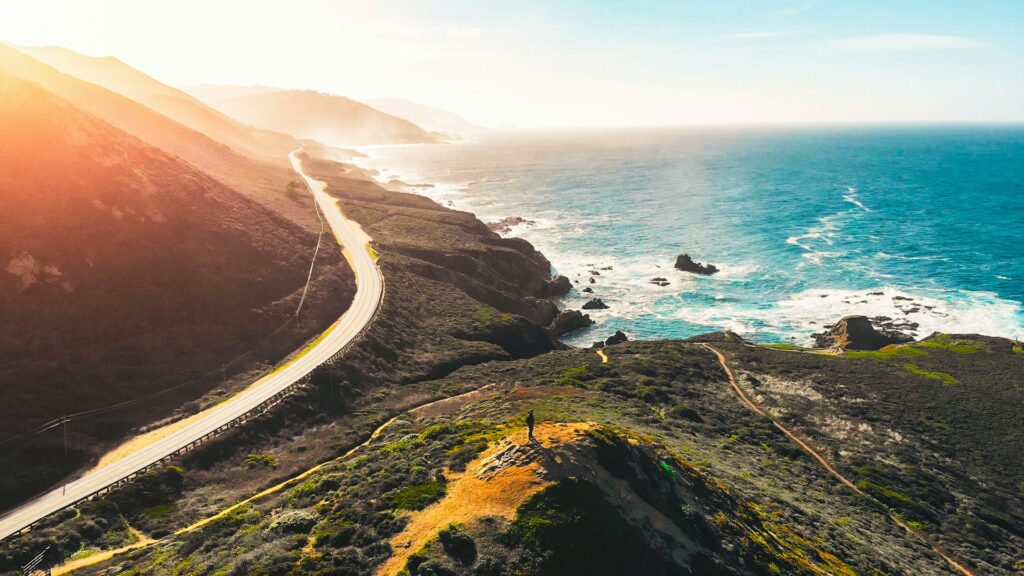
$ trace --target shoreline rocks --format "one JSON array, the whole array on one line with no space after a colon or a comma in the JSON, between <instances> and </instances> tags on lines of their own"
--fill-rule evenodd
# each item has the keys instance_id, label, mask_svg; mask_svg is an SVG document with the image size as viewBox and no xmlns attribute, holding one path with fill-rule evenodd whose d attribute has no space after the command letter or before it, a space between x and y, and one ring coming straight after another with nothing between
<instances>
[{"instance_id":1,"label":"shoreline rocks","mask_svg":"<svg viewBox=\"0 0 1024 576\"><path fill-rule=\"evenodd\" d=\"M913 341L912 337L896 330L887 329L877 330L870 319L861 315L846 316L832 326L826 326L824 332L812 335L816 347L823 348L835 347L852 350L877 350L891 344L899 344Z\"/></svg>"},{"instance_id":2,"label":"shoreline rocks","mask_svg":"<svg viewBox=\"0 0 1024 576\"><path fill-rule=\"evenodd\" d=\"M718 268L712 264L708 263L706 264L694 261L688 254L682 254L677 257L674 267L679 270L686 272L703 275L711 275L720 271Z\"/></svg>"},{"instance_id":3,"label":"shoreline rocks","mask_svg":"<svg viewBox=\"0 0 1024 576\"><path fill-rule=\"evenodd\" d=\"M606 339L604 343L607 346L618 344L628 341L628 337L621 331L616 331L613 335Z\"/></svg>"},{"instance_id":4,"label":"shoreline rocks","mask_svg":"<svg viewBox=\"0 0 1024 576\"><path fill-rule=\"evenodd\" d=\"M558 337L570 332L583 328L589 327L595 323L588 314L584 314L577 310L566 310L559 313L559 314L546 329L553 337Z\"/></svg>"},{"instance_id":5,"label":"shoreline rocks","mask_svg":"<svg viewBox=\"0 0 1024 576\"><path fill-rule=\"evenodd\" d=\"M589 301L582 306L582 309L586 310L605 309L610 308L599 298L594 298Z\"/></svg>"},{"instance_id":6,"label":"shoreline rocks","mask_svg":"<svg viewBox=\"0 0 1024 576\"><path fill-rule=\"evenodd\" d=\"M536 225L536 221L527 219L517 216L513 216L511 217L507 217L495 222L486 223L487 228L496 233L503 235L507 234L511 231L513 227L523 225L528 226L532 226Z\"/></svg>"},{"instance_id":7,"label":"shoreline rocks","mask_svg":"<svg viewBox=\"0 0 1024 576\"><path fill-rule=\"evenodd\" d=\"M561 296L569 292L572 288L572 282L566 276L558 275L549 281L547 288L547 294L550 296Z\"/></svg>"}]
</instances>

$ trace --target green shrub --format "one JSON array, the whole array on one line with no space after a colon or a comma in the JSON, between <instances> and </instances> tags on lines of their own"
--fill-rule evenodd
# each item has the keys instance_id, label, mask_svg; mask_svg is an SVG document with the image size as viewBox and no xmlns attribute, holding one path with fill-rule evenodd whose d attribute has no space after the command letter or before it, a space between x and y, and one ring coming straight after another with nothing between
<instances>
[{"instance_id":1,"label":"green shrub","mask_svg":"<svg viewBox=\"0 0 1024 576\"><path fill-rule=\"evenodd\" d=\"M276 458L270 454L261 454L251 453L246 456L245 463L248 468L255 468L259 467L270 468L272 469L277 467Z\"/></svg>"},{"instance_id":2,"label":"green shrub","mask_svg":"<svg viewBox=\"0 0 1024 576\"><path fill-rule=\"evenodd\" d=\"M470 565L475 561L477 553L475 543L472 537L464 531L460 525L456 524L452 524L439 532L438 536L443 548L448 555L459 562L465 565Z\"/></svg>"},{"instance_id":3,"label":"green shrub","mask_svg":"<svg viewBox=\"0 0 1024 576\"><path fill-rule=\"evenodd\" d=\"M703 418L693 409L683 404L679 404L668 410L667 415L672 418L689 420L696 422L703 422Z\"/></svg>"},{"instance_id":4,"label":"green shrub","mask_svg":"<svg viewBox=\"0 0 1024 576\"><path fill-rule=\"evenodd\" d=\"M444 481L435 479L427 482L395 490L386 494L382 498L390 508L398 510L420 510L437 500L445 493L446 485Z\"/></svg>"},{"instance_id":5,"label":"green shrub","mask_svg":"<svg viewBox=\"0 0 1024 576\"><path fill-rule=\"evenodd\" d=\"M307 533L317 522L319 517L315 512L304 510L284 512L274 520L268 528L269 530L282 533L290 534Z\"/></svg>"}]
</instances>

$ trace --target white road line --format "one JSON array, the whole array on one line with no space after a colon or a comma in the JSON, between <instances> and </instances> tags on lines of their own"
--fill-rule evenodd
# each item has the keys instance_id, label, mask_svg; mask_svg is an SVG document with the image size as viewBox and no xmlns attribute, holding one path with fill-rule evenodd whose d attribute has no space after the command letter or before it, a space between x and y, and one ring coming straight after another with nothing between
<instances>
[{"instance_id":1,"label":"white road line","mask_svg":"<svg viewBox=\"0 0 1024 576\"><path fill-rule=\"evenodd\" d=\"M326 184L306 175L297 156L298 150L289 156L293 166L306 182L354 271L357 290L350 307L315 346L283 368L264 377L210 411L208 415L125 457L9 511L0 518L0 540L55 512L70 506L127 477L156 463L238 419L302 379L319 365L336 355L370 323L383 297L384 280L365 244L369 239L357 224L346 219L336 201L325 192Z\"/></svg>"}]
</instances>

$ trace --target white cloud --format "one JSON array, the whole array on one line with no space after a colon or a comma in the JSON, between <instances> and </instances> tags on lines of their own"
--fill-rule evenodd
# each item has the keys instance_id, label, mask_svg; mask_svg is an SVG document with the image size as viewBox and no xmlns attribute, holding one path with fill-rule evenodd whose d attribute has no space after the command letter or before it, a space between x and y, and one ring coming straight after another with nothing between
<instances>
[{"instance_id":1,"label":"white cloud","mask_svg":"<svg viewBox=\"0 0 1024 576\"><path fill-rule=\"evenodd\" d=\"M985 43L976 39L962 36L919 34L879 34L841 38L836 40L832 43L841 48L852 50L901 50L905 51L920 50L934 50L967 49L982 47Z\"/></svg>"},{"instance_id":2,"label":"white cloud","mask_svg":"<svg viewBox=\"0 0 1024 576\"><path fill-rule=\"evenodd\" d=\"M792 36L792 32L769 31L767 32L748 32L727 34L726 37L735 39L750 40L776 38Z\"/></svg>"}]
</instances>

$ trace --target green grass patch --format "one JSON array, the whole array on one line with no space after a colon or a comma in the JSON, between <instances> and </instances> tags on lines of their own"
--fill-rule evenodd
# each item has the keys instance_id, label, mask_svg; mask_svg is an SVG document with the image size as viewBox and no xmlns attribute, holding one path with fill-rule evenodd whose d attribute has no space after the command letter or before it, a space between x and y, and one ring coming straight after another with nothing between
<instances>
[{"instance_id":1,"label":"green grass patch","mask_svg":"<svg viewBox=\"0 0 1024 576\"><path fill-rule=\"evenodd\" d=\"M774 343L765 345L766 349L767 348L782 350L794 350L798 351L807 350L807 348L797 345L789 343Z\"/></svg>"},{"instance_id":2,"label":"green grass patch","mask_svg":"<svg viewBox=\"0 0 1024 576\"><path fill-rule=\"evenodd\" d=\"M846 351L845 356L852 359L865 359L886 360L915 357L925 355L926 352L910 345L891 345L876 351Z\"/></svg>"},{"instance_id":3,"label":"green grass patch","mask_svg":"<svg viewBox=\"0 0 1024 576\"><path fill-rule=\"evenodd\" d=\"M925 370L914 364L905 364L904 368L910 372L929 379L938 380L947 385L953 385L960 384L960 381L951 375L946 373Z\"/></svg>"},{"instance_id":4,"label":"green grass patch","mask_svg":"<svg viewBox=\"0 0 1024 576\"><path fill-rule=\"evenodd\" d=\"M174 510L176 506L172 503L166 503L154 506L146 510L144 513L147 517L154 518L168 518Z\"/></svg>"},{"instance_id":5,"label":"green grass patch","mask_svg":"<svg viewBox=\"0 0 1024 576\"><path fill-rule=\"evenodd\" d=\"M1012 347L1012 351L1017 354L1024 355L1024 348L1021 344L1017 344Z\"/></svg>"},{"instance_id":6,"label":"green grass patch","mask_svg":"<svg viewBox=\"0 0 1024 576\"><path fill-rule=\"evenodd\" d=\"M986 344L982 342L973 340L958 338L953 338L947 334L939 334L934 337L924 341L916 343L912 346L919 348L926 348L944 350L959 354L973 354L987 350Z\"/></svg>"},{"instance_id":7,"label":"green grass patch","mask_svg":"<svg viewBox=\"0 0 1024 576\"><path fill-rule=\"evenodd\" d=\"M397 510L420 510L439 499L445 492L447 483L437 480L432 480L424 483L395 490L384 495L382 499L391 508Z\"/></svg>"}]
</instances>

